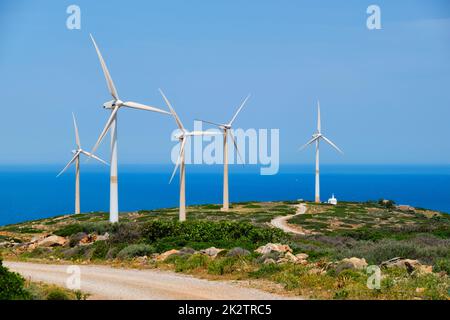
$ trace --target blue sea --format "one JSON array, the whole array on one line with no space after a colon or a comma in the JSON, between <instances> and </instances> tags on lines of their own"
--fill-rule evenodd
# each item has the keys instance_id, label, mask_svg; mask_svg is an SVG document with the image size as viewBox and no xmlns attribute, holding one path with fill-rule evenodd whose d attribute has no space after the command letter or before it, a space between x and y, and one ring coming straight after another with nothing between
<instances>
[{"instance_id":1,"label":"blue sea","mask_svg":"<svg viewBox=\"0 0 450 320\"><path fill-rule=\"evenodd\" d=\"M444 166L358 165L321 165L321 191L322 201L327 200L334 193L338 200L355 201L376 200L382 198L394 200L398 203L450 212L450 166ZM0 225L70 213L74 211L74 172L69 170L65 175L55 178L61 167L52 165L39 166L0 166ZM278 175L264 176L259 174L259 167L248 165L232 165L230 169L230 201L266 201L303 199L310 200L314 195L314 167L310 165L289 165L281 166ZM120 212L178 206L178 180L174 179L172 184L168 184L173 166L167 165L124 165L119 167L119 202ZM220 203L222 198L222 166L210 166L188 165L186 171L187 204ZM81 168L81 212L109 211L109 173L108 168L88 165Z\"/></svg>"}]
</instances>

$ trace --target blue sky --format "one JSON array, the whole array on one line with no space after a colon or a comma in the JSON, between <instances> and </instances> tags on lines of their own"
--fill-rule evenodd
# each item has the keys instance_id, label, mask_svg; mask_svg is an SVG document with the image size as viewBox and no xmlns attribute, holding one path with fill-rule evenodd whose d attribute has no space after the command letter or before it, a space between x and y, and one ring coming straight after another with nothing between
<instances>
[{"instance_id":1,"label":"blue sky","mask_svg":"<svg viewBox=\"0 0 450 320\"><path fill-rule=\"evenodd\" d=\"M14 1L0 2L0 94L2 101L0 121L0 164L64 163L74 143L71 112L77 114L82 144L87 149L91 149L109 114L100 105L110 99L89 34L93 32L122 98L165 107L157 89L163 88L184 122L191 128L194 118L205 118L219 122L228 120L247 93L252 93L252 98L236 122L236 126L243 128L280 128L280 163L312 163L313 150L299 153L297 148L309 139L315 128L317 98L321 101L324 132L346 152L342 157L329 148L323 148L322 157L324 163L349 164L391 163L404 164L449 163L450 155L450 40L450 3L444 0L350 1L193 0L189 1ZM119 163L169 163L172 145L170 135L175 126L173 118L132 110L121 110L119 117ZM372 3L381 7L382 31L366 29L366 9ZM81 7L81 30L68 30L66 9L71 3ZM108 142L99 149L99 155L108 158Z\"/></svg>"}]
</instances>

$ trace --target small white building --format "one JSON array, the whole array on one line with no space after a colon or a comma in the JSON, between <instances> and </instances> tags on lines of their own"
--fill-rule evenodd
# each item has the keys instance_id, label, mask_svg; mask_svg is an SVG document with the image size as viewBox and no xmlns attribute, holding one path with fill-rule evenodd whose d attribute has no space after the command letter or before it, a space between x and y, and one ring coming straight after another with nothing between
<instances>
[{"instance_id":1,"label":"small white building","mask_svg":"<svg viewBox=\"0 0 450 320\"><path fill-rule=\"evenodd\" d=\"M337 200L334 195L333 193L332 196L332 197L328 199L328 203L327 201L328 204L337 205Z\"/></svg>"}]
</instances>

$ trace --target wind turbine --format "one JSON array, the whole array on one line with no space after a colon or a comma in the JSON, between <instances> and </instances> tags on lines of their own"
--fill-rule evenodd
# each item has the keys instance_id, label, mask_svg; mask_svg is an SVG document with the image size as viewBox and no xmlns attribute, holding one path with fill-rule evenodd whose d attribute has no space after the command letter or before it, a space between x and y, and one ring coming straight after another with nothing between
<instances>
[{"instance_id":1,"label":"wind turbine","mask_svg":"<svg viewBox=\"0 0 450 320\"><path fill-rule=\"evenodd\" d=\"M178 116L165 95L160 88L160 92L162 96L170 110L181 132L174 137L180 141L180 150L178 158L174 169L171 177L169 183L172 181L177 171L178 167L180 167L180 184L179 207L179 221L186 221L186 214L185 191L185 147L187 139L192 136L216 135L221 133L202 131L190 131L186 130Z\"/></svg>"},{"instance_id":2,"label":"wind turbine","mask_svg":"<svg viewBox=\"0 0 450 320\"><path fill-rule=\"evenodd\" d=\"M125 107L156 112L164 114L172 114L168 112L154 107L130 101L124 102L120 99L112 79L98 47L92 35L90 36L96 50L106 81L109 91L113 98L114 99L103 104L103 107L111 110L111 114L92 151L93 154L100 144L106 134L110 129L111 140L111 144L110 189L110 215L109 219L112 224L119 221L118 212L118 190L117 167L117 113L120 108Z\"/></svg>"},{"instance_id":3,"label":"wind turbine","mask_svg":"<svg viewBox=\"0 0 450 320\"><path fill-rule=\"evenodd\" d=\"M232 118L228 123L222 124L212 122L203 120L200 121L214 125L220 128L223 132L223 155L224 159L223 188L223 204L222 211L229 211L229 197L228 176L228 149L227 147L228 133L241 160L243 162L239 151L237 145L236 140L231 130L232 129L232 125L238 115L250 97L250 95L248 95L241 104Z\"/></svg>"},{"instance_id":4,"label":"wind turbine","mask_svg":"<svg viewBox=\"0 0 450 320\"><path fill-rule=\"evenodd\" d=\"M320 104L318 100L317 104L318 112L317 128L317 132L312 135L312 139L299 149L302 150L307 146L315 142L316 146L316 159L315 182L315 202L320 204L320 183L319 160L319 148L320 140L322 139L332 146L335 149L342 154L344 153L330 140L321 133L321 125Z\"/></svg>"},{"instance_id":5,"label":"wind turbine","mask_svg":"<svg viewBox=\"0 0 450 320\"><path fill-rule=\"evenodd\" d=\"M75 137L77 149L72 150L73 157L72 158L57 176L58 177L68 169L72 163L75 163L76 172L75 177L75 214L80 214L80 158L79 160L81 154L91 157L107 165L107 162L106 162L95 155L86 151L81 148L80 140L76 120L74 114L72 113L74 127L75 133Z\"/></svg>"}]
</instances>

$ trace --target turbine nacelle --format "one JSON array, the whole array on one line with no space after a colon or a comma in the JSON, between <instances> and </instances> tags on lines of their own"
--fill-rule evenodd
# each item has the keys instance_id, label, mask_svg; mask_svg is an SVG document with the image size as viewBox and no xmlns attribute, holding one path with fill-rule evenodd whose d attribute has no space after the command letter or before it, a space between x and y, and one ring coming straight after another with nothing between
<instances>
[{"instance_id":1,"label":"turbine nacelle","mask_svg":"<svg viewBox=\"0 0 450 320\"><path fill-rule=\"evenodd\" d=\"M108 109L113 109L117 106L119 106L119 107L123 105L123 101L119 100L113 100L106 102L103 104L103 108Z\"/></svg>"}]
</instances>

